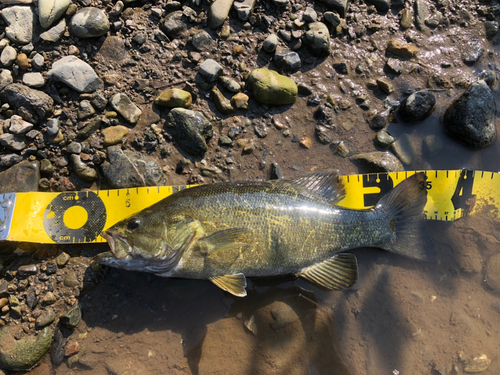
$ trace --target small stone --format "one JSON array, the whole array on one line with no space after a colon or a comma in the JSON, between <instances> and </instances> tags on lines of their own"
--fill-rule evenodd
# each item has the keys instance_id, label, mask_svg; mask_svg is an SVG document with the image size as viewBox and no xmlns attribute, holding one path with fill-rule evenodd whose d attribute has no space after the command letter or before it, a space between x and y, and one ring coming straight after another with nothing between
<instances>
[{"instance_id":1,"label":"small stone","mask_svg":"<svg viewBox=\"0 0 500 375\"><path fill-rule=\"evenodd\" d=\"M309 137L305 137L300 140L299 144L305 148L309 149L312 145L312 142L310 138Z\"/></svg>"},{"instance_id":2,"label":"small stone","mask_svg":"<svg viewBox=\"0 0 500 375\"><path fill-rule=\"evenodd\" d=\"M487 370L491 363L491 360L487 357L488 356L484 354L482 355L476 356L469 360L466 364L463 370L467 373L479 373L484 371Z\"/></svg>"},{"instance_id":3,"label":"small stone","mask_svg":"<svg viewBox=\"0 0 500 375\"><path fill-rule=\"evenodd\" d=\"M7 24L8 26L4 28L7 38L16 43L25 44L32 42L33 36L33 31L34 17L33 8L29 6L11 6L6 8L2 9L1 15Z\"/></svg>"},{"instance_id":4,"label":"small stone","mask_svg":"<svg viewBox=\"0 0 500 375\"><path fill-rule=\"evenodd\" d=\"M465 63L471 65L475 64L481 57L484 52L484 48L478 40L472 40L467 43L467 44L462 53L462 58L464 62Z\"/></svg>"},{"instance_id":5,"label":"small stone","mask_svg":"<svg viewBox=\"0 0 500 375\"><path fill-rule=\"evenodd\" d=\"M227 136L223 136L219 138L219 145L224 146L231 146L233 145L233 141Z\"/></svg>"},{"instance_id":6,"label":"small stone","mask_svg":"<svg viewBox=\"0 0 500 375\"><path fill-rule=\"evenodd\" d=\"M75 56L65 56L52 64L52 69L47 74L48 79L54 79L63 83L78 92L93 92L102 87L103 83L97 75L92 67L88 64Z\"/></svg>"},{"instance_id":7,"label":"small stone","mask_svg":"<svg viewBox=\"0 0 500 375\"><path fill-rule=\"evenodd\" d=\"M84 7L77 11L75 15L71 19L69 26L69 30L72 35L81 38L91 38L106 35L110 28L109 20L103 10L93 7Z\"/></svg>"},{"instance_id":8,"label":"small stone","mask_svg":"<svg viewBox=\"0 0 500 375\"><path fill-rule=\"evenodd\" d=\"M190 93L186 91L179 89L170 89L162 92L155 100L155 104L162 107L169 108L173 108L177 107L188 108L192 105L192 97Z\"/></svg>"},{"instance_id":9,"label":"small stone","mask_svg":"<svg viewBox=\"0 0 500 375\"><path fill-rule=\"evenodd\" d=\"M65 356L68 357L72 356L80 352L80 345L79 343L75 341L76 342L72 342L67 345L65 351Z\"/></svg>"},{"instance_id":10,"label":"small stone","mask_svg":"<svg viewBox=\"0 0 500 375\"><path fill-rule=\"evenodd\" d=\"M34 264L30 264L32 265L24 265L19 267L18 269L18 273L19 277L26 277L30 275L34 275L38 273L38 266Z\"/></svg>"},{"instance_id":11,"label":"small stone","mask_svg":"<svg viewBox=\"0 0 500 375\"><path fill-rule=\"evenodd\" d=\"M208 82L215 82L218 78L218 77L222 75L223 71L223 70L222 66L212 59L206 59L199 67L199 74Z\"/></svg>"},{"instance_id":12,"label":"small stone","mask_svg":"<svg viewBox=\"0 0 500 375\"><path fill-rule=\"evenodd\" d=\"M0 298L0 309L1 309L8 304L8 299L4 297L5 298Z\"/></svg>"},{"instance_id":13,"label":"small stone","mask_svg":"<svg viewBox=\"0 0 500 375\"><path fill-rule=\"evenodd\" d=\"M102 121L100 116L93 118L88 125L87 125L83 128L77 133L77 137L84 139L88 138L100 128L101 124Z\"/></svg>"},{"instance_id":14,"label":"small stone","mask_svg":"<svg viewBox=\"0 0 500 375\"><path fill-rule=\"evenodd\" d=\"M16 59L16 62L20 69L23 71L27 70L29 67L29 61L27 55L23 53L20 54L19 53Z\"/></svg>"},{"instance_id":15,"label":"small stone","mask_svg":"<svg viewBox=\"0 0 500 375\"><path fill-rule=\"evenodd\" d=\"M237 145L243 149L243 152L248 153L250 153L254 151L255 149L255 143L253 139L249 139L241 138L237 140Z\"/></svg>"},{"instance_id":16,"label":"small stone","mask_svg":"<svg viewBox=\"0 0 500 375\"><path fill-rule=\"evenodd\" d=\"M17 52L15 48L11 46L6 46L2 51L1 55L0 56L0 63L4 66L9 67L13 64L16 59L17 55Z\"/></svg>"},{"instance_id":17,"label":"small stone","mask_svg":"<svg viewBox=\"0 0 500 375\"><path fill-rule=\"evenodd\" d=\"M31 73L25 73L23 76L23 84L24 84L29 87L39 88L41 87L45 84L45 80L40 72L33 72Z\"/></svg>"},{"instance_id":18,"label":"small stone","mask_svg":"<svg viewBox=\"0 0 500 375\"><path fill-rule=\"evenodd\" d=\"M387 47L387 51L397 56L398 56L405 58L409 58L407 59L414 57L418 53L418 49L417 47L401 41L397 40L390 40Z\"/></svg>"},{"instance_id":19,"label":"small stone","mask_svg":"<svg viewBox=\"0 0 500 375\"><path fill-rule=\"evenodd\" d=\"M402 102L398 112L402 120L406 122L412 122L421 121L425 119L430 116L433 111L435 107L436 101L435 95L428 91L418 91L413 93L409 96Z\"/></svg>"},{"instance_id":20,"label":"small stone","mask_svg":"<svg viewBox=\"0 0 500 375\"><path fill-rule=\"evenodd\" d=\"M213 39L209 33L204 30L202 30L194 35L191 40L191 42L193 46L196 50L200 52L205 51L209 51L213 48L215 44L215 40Z\"/></svg>"},{"instance_id":21,"label":"small stone","mask_svg":"<svg viewBox=\"0 0 500 375\"><path fill-rule=\"evenodd\" d=\"M0 156L0 167L3 168L8 168L22 161L23 158L19 155L15 154L8 154Z\"/></svg>"},{"instance_id":22,"label":"small stone","mask_svg":"<svg viewBox=\"0 0 500 375\"><path fill-rule=\"evenodd\" d=\"M403 29L407 29L411 27L412 23L412 13L410 8L408 7L407 7L401 11L401 19L400 24Z\"/></svg>"},{"instance_id":23,"label":"small stone","mask_svg":"<svg viewBox=\"0 0 500 375\"><path fill-rule=\"evenodd\" d=\"M395 141L393 137L388 133L384 131L383 131L376 133L376 142L382 147L387 148Z\"/></svg>"},{"instance_id":24,"label":"small stone","mask_svg":"<svg viewBox=\"0 0 500 375\"><path fill-rule=\"evenodd\" d=\"M79 306L76 306L70 310L60 317L60 323L64 326L68 328L74 328L80 323L82 314L81 315L81 310Z\"/></svg>"},{"instance_id":25,"label":"small stone","mask_svg":"<svg viewBox=\"0 0 500 375\"><path fill-rule=\"evenodd\" d=\"M390 94L394 91L391 83L383 79L377 79L376 81L379 88L386 94Z\"/></svg>"},{"instance_id":26,"label":"small stone","mask_svg":"<svg viewBox=\"0 0 500 375\"><path fill-rule=\"evenodd\" d=\"M42 298L41 300L42 304L46 306L54 304L57 300L56 296L51 292L47 292Z\"/></svg>"},{"instance_id":27,"label":"small stone","mask_svg":"<svg viewBox=\"0 0 500 375\"><path fill-rule=\"evenodd\" d=\"M253 70L248 79L250 85L255 99L263 104L280 105L285 105L292 104L296 101L298 90L296 83L291 79L276 72L265 68L262 68Z\"/></svg>"},{"instance_id":28,"label":"small stone","mask_svg":"<svg viewBox=\"0 0 500 375\"><path fill-rule=\"evenodd\" d=\"M126 121L132 124L136 124L141 116L142 112L130 99L127 95L122 93L117 93L110 99L110 103L114 110L124 117Z\"/></svg>"},{"instance_id":29,"label":"small stone","mask_svg":"<svg viewBox=\"0 0 500 375\"><path fill-rule=\"evenodd\" d=\"M75 154L71 154L70 158L72 163L72 166L77 176L82 180L88 182L93 182L97 178L97 174L96 170L86 165L81 159L80 155Z\"/></svg>"},{"instance_id":30,"label":"small stone","mask_svg":"<svg viewBox=\"0 0 500 375\"><path fill-rule=\"evenodd\" d=\"M401 74L403 70L403 67L400 60L393 58L389 58L386 64L386 66L389 72L392 73L397 74Z\"/></svg>"},{"instance_id":31,"label":"small stone","mask_svg":"<svg viewBox=\"0 0 500 375\"><path fill-rule=\"evenodd\" d=\"M391 144L391 148L394 153L399 160L405 165L410 165L416 154L416 149L413 141L408 134L403 134L401 137Z\"/></svg>"},{"instance_id":32,"label":"small stone","mask_svg":"<svg viewBox=\"0 0 500 375\"><path fill-rule=\"evenodd\" d=\"M51 309L47 309L49 310L44 311L41 315L36 318L35 323L35 327L36 329L40 329L48 325L49 325L55 320L56 316L55 312Z\"/></svg>"},{"instance_id":33,"label":"small stone","mask_svg":"<svg viewBox=\"0 0 500 375\"><path fill-rule=\"evenodd\" d=\"M82 150L82 146L81 143L77 142L71 142L67 147L67 152L70 154L80 154Z\"/></svg>"},{"instance_id":34,"label":"small stone","mask_svg":"<svg viewBox=\"0 0 500 375\"><path fill-rule=\"evenodd\" d=\"M247 95L243 93L238 93L231 98L231 103L235 108L240 109L248 109L248 103L249 99L248 95Z\"/></svg>"},{"instance_id":35,"label":"small stone","mask_svg":"<svg viewBox=\"0 0 500 375\"><path fill-rule=\"evenodd\" d=\"M89 100L82 100L79 104L78 112L77 116L79 120L83 120L93 116L96 112Z\"/></svg>"},{"instance_id":36,"label":"small stone","mask_svg":"<svg viewBox=\"0 0 500 375\"><path fill-rule=\"evenodd\" d=\"M278 47L274 55L273 61L276 66L280 71L293 72L297 71L301 67L302 63L299 55L297 52L284 48Z\"/></svg>"},{"instance_id":37,"label":"small stone","mask_svg":"<svg viewBox=\"0 0 500 375\"><path fill-rule=\"evenodd\" d=\"M101 133L104 137L104 144L105 146L109 146L117 144L122 142L123 138L129 133L129 129L127 127L120 125L116 125L118 126L114 126L103 129Z\"/></svg>"},{"instance_id":38,"label":"small stone","mask_svg":"<svg viewBox=\"0 0 500 375\"><path fill-rule=\"evenodd\" d=\"M27 122L22 119L22 117L15 115L14 115L8 120L10 123L9 132L15 134L24 134L30 131L35 126L31 123Z\"/></svg>"},{"instance_id":39,"label":"small stone","mask_svg":"<svg viewBox=\"0 0 500 375\"><path fill-rule=\"evenodd\" d=\"M51 119L47 121L47 134L52 137L54 136L59 132L60 128L60 122L58 118L54 118L56 119Z\"/></svg>"},{"instance_id":40,"label":"small stone","mask_svg":"<svg viewBox=\"0 0 500 375\"><path fill-rule=\"evenodd\" d=\"M377 173L378 172L397 172L404 171L404 168L401 162L395 156L388 152L371 152L369 153L363 153L352 156L352 160L358 160L363 163L369 172Z\"/></svg>"},{"instance_id":41,"label":"small stone","mask_svg":"<svg viewBox=\"0 0 500 375\"><path fill-rule=\"evenodd\" d=\"M496 21L485 21L484 24L485 28L485 32L488 39L493 39L498 33L499 27L499 23Z\"/></svg>"},{"instance_id":42,"label":"small stone","mask_svg":"<svg viewBox=\"0 0 500 375\"><path fill-rule=\"evenodd\" d=\"M65 266L71 258L70 255L64 252L62 252L56 259L56 261L57 265L61 268Z\"/></svg>"},{"instance_id":43,"label":"small stone","mask_svg":"<svg viewBox=\"0 0 500 375\"><path fill-rule=\"evenodd\" d=\"M63 281L64 285L68 287L75 287L80 285L80 283L77 278L76 274L72 272L71 272L67 274Z\"/></svg>"},{"instance_id":44,"label":"small stone","mask_svg":"<svg viewBox=\"0 0 500 375\"><path fill-rule=\"evenodd\" d=\"M215 0L211 5L207 15L209 27L213 30L217 29L221 27L228 16L230 10L233 4L234 0Z\"/></svg>"},{"instance_id":45,"label":"small stone","mask_svg":"<svg viewBox=\"0 0 500 375\"><path fill-rule=\"evenodd\" d=\"M305 42L308 47L315 56L327 56L331 53L330 40L330 33L326 25L320 22L313 22L308 24L308 30L304 37Z\"/></svg>"},{"instance_id":46,"label":"small stone","mask_svg":"<svg viewBox=\"0 0 500 375\"><path fill-rule=\"evenodd\" d=\"M271 53L275 51L279 43L278 38L276 34L270 34L265 40L263 44L263 48L265 52Z\"/></svg>"},{"instance_id":47,"label":"small stone","mask_svg":"<svg viewBox=\"0 0 500 375\"><path fill-rule=\"evenodd\" d=\"M223 114L230 114L235 112L236 111L229 100L223 95L217 87L218 86L214 86L211 91L211 97L214 103L217 110Z\"/></svg>"}]
</instances>

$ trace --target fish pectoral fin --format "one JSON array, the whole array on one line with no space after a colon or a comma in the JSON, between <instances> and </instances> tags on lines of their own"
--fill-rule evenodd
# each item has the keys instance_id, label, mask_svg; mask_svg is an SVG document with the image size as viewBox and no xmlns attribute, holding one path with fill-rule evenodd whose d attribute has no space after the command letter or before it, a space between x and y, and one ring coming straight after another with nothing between
<instances>
[{"instance_id":1,"label":"fish pectoral fin","mask_svg":"<svg viewBox=\"0 0 500 375\"><path fill-rule=\"evenodd\" d=\"M333 290L337 290L349 288L355 284L358 276L357 263L355 255L342 253L334 256L320 263L315 264L305 268L295 275L299 277L328 289Z\"/></svg>"},{"instance_id":2,"label":"fish pectoral fin","mask_svg":"<svg viewBox=\"0 0 500 375\"><path fill-rule=\"evenodd\" d=\"M253 233L251 229L247 228L231 228L225 230L219 231L199 240L198 243L206 254L209 255L228 250L239 248L251 244L253 239Z\"/></svg>"},{"instance_id":3,"label":"fish pectoral fin","mask_svg":"<svg viewBox=\"0 0 500 375\"><path fill-rule=\"evenodd\" d=\"M325 171L321 171L309 173L286 181L306 188L322 196L333 204L338 202L345 197L345 187L339 177L339 170L327 170ZM285 181L284 179L279 181Z\"/></svg>"},{"instance_id":4,"label":"fish pectoral fin","mask_svg":"<svg viewBox=\"0 0 500 375\"><path fill-rule=\"evenodd\" d=\"M211 277L210 279L215 285L224 290L236 296L241 297L245 297L247 294L245 289L246 287L246 277L241 273L237 274Z\"/></svg>"}]
</instances>

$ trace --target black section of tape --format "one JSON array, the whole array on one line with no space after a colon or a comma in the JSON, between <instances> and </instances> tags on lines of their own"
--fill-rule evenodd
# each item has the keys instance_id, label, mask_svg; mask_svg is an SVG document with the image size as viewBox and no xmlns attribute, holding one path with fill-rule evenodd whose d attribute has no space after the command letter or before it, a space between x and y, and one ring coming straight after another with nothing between
<instances>
[{"instance_id":1,"label":"black section of tape","mask_svg":"<svg viewBox=\"0 0 500 375\"><path fill-rule=\"evenodd\" d=\"M44 213L43 220L44 228L48 236L56 243L90 242L96 239L103 229L107 220L106 208L101 198L96 194L92 192L80 192L78 193L62 193L52 200L46 208ZM82 227L75 229L67 227L64 222L64 215L70 207L81 207L87 211L87 221Z\"/></svg>"}]
</instances>

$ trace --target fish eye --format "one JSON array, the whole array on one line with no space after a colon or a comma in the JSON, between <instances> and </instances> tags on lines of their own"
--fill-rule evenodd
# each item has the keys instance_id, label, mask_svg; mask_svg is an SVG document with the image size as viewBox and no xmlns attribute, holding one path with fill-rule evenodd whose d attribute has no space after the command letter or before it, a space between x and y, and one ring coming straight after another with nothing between
<instances>
[{"instance_id":1,"label":"fish eye","mask_svg":"<svg viewBox=\"0 0 500 375\"><path fill-rule=\"evenodd\" d=\"M129 230L133 230L139 227L140 225L140 219L134 218L136 219L131 219L127 224L127 226Z\"/></svg>"}]
</instances>

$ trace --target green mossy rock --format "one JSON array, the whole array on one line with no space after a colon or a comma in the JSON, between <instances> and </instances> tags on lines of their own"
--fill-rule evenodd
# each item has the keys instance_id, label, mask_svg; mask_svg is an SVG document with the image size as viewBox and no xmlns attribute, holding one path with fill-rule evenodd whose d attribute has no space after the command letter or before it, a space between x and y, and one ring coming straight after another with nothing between
<instances>
[{"instance_id":1,"label":"green mossy rock","mask_svg":"<svg viewBox=\"0 0 500 375\"><path fill-rule=\"evenodd\" d=\"M170 89L162 92L155 100L155 104L162 107L171 108L181 107L182 108L189 108L192 103L192 97L190 93L186 91L179 89Z\"/></svg>"},{"instance_id":2,"label":"green mossy rock","mask_svg":"<svg viewBox=\"0 0 500 375\"><path fill-rule=\"evenodd\" d=\"M50 348L52 340L52 334L49 327L44 328L37 337L29 336L18 341L13 338L10 333L10 329L7 327L0 330L0 367L9 370L20 371L29 370L37 365Z\"/></svg>"},{"instance_id":3,"label":"green mossy rock","mask_svg":"<svg viewBox=\"0 0 500 375\"><path fill-rule=\"evenodd\" d=\"M287 105L292 104L296 101L298 90L296 83L291 79L276 72L265 68L253 70L248 79L250 85L255 99L260 103L274 105Z\"/></svg>"}]
</instances>

